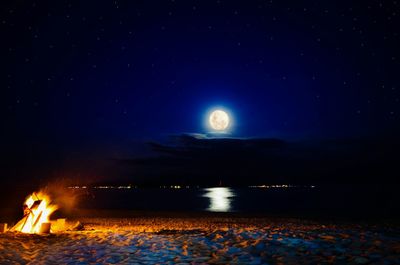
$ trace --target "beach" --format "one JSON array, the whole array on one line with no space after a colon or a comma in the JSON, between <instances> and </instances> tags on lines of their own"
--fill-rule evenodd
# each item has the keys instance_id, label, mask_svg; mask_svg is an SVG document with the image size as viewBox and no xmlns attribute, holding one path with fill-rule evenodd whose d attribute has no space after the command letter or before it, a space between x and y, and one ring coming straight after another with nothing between
<instances>
[{"instance_id":1,"label":"beach","mask_svg":"<svg viewBox=\"0 0 400 265\"><path fill-rule=\"evenodd\" d=\"M0 264L6 264L329 264L400 264L400 227L392 224L365 224L357 222L336 222L281 218L226 216L190 216L186 217L178 216L166 217L139 216L126 218L90 218L80 217L79 221L84 225L83 230L63 231L46 235L27 234L8 232L0 234ZM70 219L70 224L77 221Z\"/></svg>"}]
</instances>

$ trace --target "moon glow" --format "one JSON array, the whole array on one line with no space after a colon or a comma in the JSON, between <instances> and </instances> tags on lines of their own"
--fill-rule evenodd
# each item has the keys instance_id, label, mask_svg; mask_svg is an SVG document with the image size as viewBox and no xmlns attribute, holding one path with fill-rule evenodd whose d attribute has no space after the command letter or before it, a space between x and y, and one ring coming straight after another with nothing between
<instances>
[{"instance_id":1,"label":"moon glow","mask_svg":"<svg viewBox=\"0 0 400 265\"><path fill-rule=\"evenodd\" d=\"M220 110L216 110L212 112L209 117L209 121L210 125L214 130L221 131L225 130L229 126L230 120L228 114L224 111Z\"/></svg>"}]
</instances>

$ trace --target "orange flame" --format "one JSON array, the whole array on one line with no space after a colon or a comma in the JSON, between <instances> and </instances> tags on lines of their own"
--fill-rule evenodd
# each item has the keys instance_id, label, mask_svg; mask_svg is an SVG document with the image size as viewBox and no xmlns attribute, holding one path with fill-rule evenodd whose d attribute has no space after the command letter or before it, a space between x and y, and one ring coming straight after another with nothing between
<instances>
[{"instance_id":1,"label":"orange flame","mask_svg":"<svg viewBox=\"0 0 400 265\"><path fill-rule=\"evenodd\" d=\"M58 209L58 206L51 203L50 197L46 194L42 192L35 193L35 192L27 198L24 204L24 216L12 229L13 231L17 231L25 233L40 233L41 228L42 224L50 222L49 217L54 211Z\"/></svg>"}]
</instances>

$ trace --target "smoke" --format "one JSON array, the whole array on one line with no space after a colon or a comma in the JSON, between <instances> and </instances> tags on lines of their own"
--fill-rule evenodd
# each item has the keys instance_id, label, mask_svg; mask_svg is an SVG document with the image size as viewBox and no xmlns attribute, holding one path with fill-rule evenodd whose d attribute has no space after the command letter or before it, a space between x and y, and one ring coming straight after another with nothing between
<instances>
[{"instance_id":1,"label":"smoke","mask_svg":"<svg viewBox=\"0 0 400 265\"><path fill-rule=\"evenodd\" d=\"M82 192L78 192L75 190L68 188L70 181L62 180L57 180L52 182L51 182L41 189L40 190L44 192L50 196L52 203L57 205L59 210L64 213L72 213L76 208L79 204L79 198L84 195Z\"/></svg>"}]
</instances>

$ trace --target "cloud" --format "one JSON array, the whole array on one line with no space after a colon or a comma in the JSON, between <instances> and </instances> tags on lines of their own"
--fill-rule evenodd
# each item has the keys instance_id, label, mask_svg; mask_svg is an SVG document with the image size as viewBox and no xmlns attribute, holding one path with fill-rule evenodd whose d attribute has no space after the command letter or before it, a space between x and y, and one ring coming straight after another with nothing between
<instances>
[{"instance_id":1,"label":"cloud","mask_svg":"<svg viewBox=\"0 0 400 265\"><path fill-rule=\"evenodd\" d=\"M150 185L183 183L182 184L194 184L215 185L221 182L227 185L247 185L271 183L316 184L336 185L342 183L369 183L375 181L378 174L383 178L392 179L382 168L391 169L396 165L390 154L394 153L393 146L385 141L375 141L344 139L338 139L318 141L305 141L291 142L273 138L241 138L217 137L199 134L172 135L167 143L151 142L147 143L153 152L153 156L130 158L118 161L132 169L133 180Z\"/></svg>"}]
</instances>

